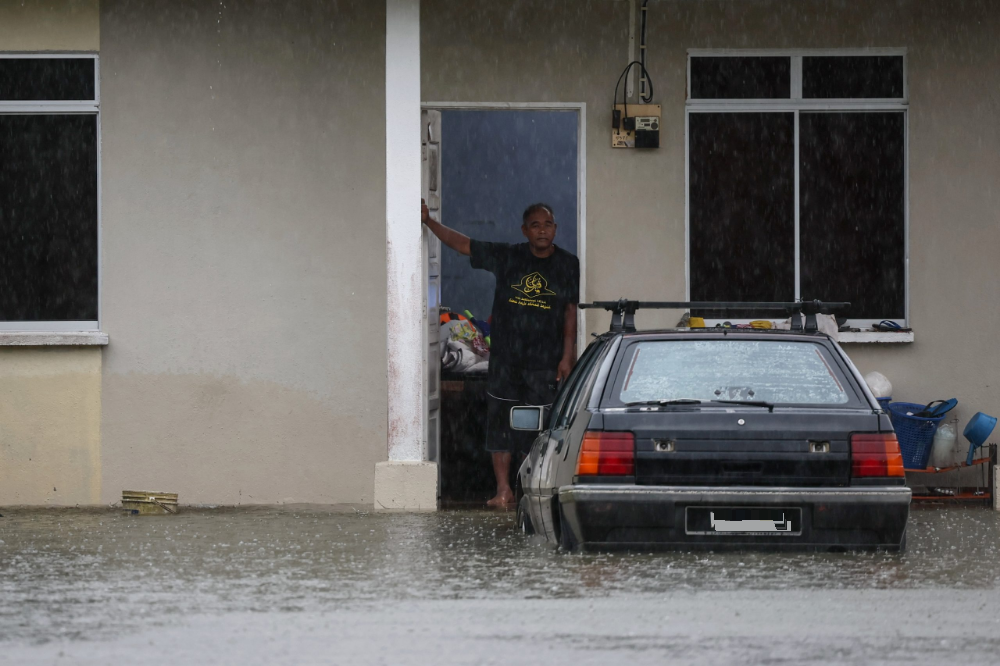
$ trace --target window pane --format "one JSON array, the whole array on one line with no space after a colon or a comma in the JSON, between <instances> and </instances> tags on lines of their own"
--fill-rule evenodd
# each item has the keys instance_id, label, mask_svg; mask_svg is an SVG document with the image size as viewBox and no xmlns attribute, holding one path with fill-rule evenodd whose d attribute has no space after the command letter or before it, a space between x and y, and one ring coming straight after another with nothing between
<instances>
[{"instance_id":1,"label":"window pane","mask_svg":"<svg viewBox=\"0 0 1000 666\"><path fill-rule=\"evenodd\" d=\"M825 57L803 57L803 97L807 99L860 98L903 98L903 56L825 56Z\"/></svg>"},{"instance_id":2,"label":"window pane","mask_svg":"<svg viewBox=\"0 0 1000 666\"><path fill-rule=\"evenodd\" d=\"M790 97L790 57L691 57L691 93L693 99L786 99Z\"/></svg>"},{"instance_id":3,"label":"window pane","mask_svg":"<svg viewBox=\"0 0 1000 666\"><path fill-rule=\"evenodd\" d=\"M689 218L691 299L697 301L789 301L794 299L794 118L792 113L690 113L689 118ZM707 317L732 318L773 316L773 312L712 311L696 313Z\"/></svg>"},{"instance_id":4,"label":"window pane","mask_svg":"<svg viewBox=\"0 0 1000 666\"><path fill-rule=\"evenodd\" d=\"M95 61L91 58L0 58L0 101L74 101L95 99Z\"/></svg>"},{"instance_id":5,"label":"window pane","mask_svg":"<svg viewBox=\"0 0 1000 666\"><path fill-rule=\"evenodd\" d=\"M828 361L819 345L792 341L719 340L657 341L633 345L628 374L618 397L622 403L664 400L692 399L705 401L720 400L763 401L771 403L843 404L850 400L841 380L834 373L834 365Z\"/></svg>"},{"instance_id":6,"label":"window pane","mask_svg":"<svg viewBox=\"0 0 1000 666\"><path fill-rule=\"evenodd\" d=\"M905 316L904 181L904 113L802 113L800 117L800 168L801 294L804 300L851 301L850 318L901 318Z\"/></svg>"},{"instance_id":7,"label":"window pane","mask_svg":"<svg viewBox=\"0 0 1000 666\"><path fill-rule=\"evenodd\" d=\"M97 320L97 148L96 115L0 115L0 286L0 321Z\"/></svg>"}]
</instances>

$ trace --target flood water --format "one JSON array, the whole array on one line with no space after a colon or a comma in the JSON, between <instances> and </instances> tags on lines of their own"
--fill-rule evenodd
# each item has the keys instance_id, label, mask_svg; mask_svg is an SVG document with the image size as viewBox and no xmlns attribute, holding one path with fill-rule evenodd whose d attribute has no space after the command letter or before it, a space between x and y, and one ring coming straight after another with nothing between
<instances>
[{"instance_id":1,"label":"flood water","mask_svg":"<svg viewBox=\"0 0 1000 666\"><path fill-rule=\"evenodd\" d=\"M95 663L168 657L176 663L505 663L516 655L516 663L660 663L670 655L683 663L931 663L959 659L967 663L1000 662L1000 513L978 508L917 508L911 513L906 554L868 553L826 554L734 553L564 554L515 532L512 513L446 511L430 514L374 514L348 508L288 507L274 508L185 509L178 516L128 517L115 510L2 510L0 521L0 663Z\"/></svg>"}]
</instances>

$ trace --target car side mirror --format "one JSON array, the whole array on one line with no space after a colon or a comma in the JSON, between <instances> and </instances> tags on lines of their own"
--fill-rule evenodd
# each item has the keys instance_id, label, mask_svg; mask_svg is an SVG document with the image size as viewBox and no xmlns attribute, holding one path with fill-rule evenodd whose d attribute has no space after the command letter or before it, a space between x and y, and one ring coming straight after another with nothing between
<instances>
[{"instance_id":1,"label":"car side mirror","mask_svg":"<svg viewBox=\"0 0 1000 666\"><path fill-rule=\"evenodd\" d=\"M537 432L543 430L546 416L548 411L548 407L542 406L516 406L511 408L510 417L510 427L514 430L529 431L533 431Z\"/></svg>"}]
</instances>

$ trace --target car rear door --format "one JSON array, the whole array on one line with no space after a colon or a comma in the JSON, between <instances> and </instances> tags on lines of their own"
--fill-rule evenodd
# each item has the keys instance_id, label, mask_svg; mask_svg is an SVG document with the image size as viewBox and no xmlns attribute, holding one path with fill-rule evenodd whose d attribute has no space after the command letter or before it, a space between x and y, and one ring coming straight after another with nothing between
<instances>
[{"instance_id":1,"label":"car rear door","mask_svg":"<svg viewBox=\"0 0 1000 666\"><path fill-rule=\"evenodd\" d=\"M591 376L595 366L603 356L606 346L605 341L599 340L588 346L567 379L566 384L557 396L550 419L550 428L545 434L545 441L536 444L532 451L532 494L534 498L534 520L537 515L536 529L544 530L546 534L553 534L554 527L551 501L555 491L554 479L556 466L564 455L574 415L579 410L581 402L585 401L584 395L592 385Z\"/></svg>"}]
</instances>

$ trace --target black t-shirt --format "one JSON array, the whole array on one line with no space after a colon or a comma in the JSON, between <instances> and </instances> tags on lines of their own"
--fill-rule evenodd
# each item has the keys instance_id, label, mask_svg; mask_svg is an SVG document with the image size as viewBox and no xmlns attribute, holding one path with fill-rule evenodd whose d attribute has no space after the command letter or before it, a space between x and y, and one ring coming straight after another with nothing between
<instances>
[{"instance_id":1,"label":"black t-shirt","mask_svg":"<svg viewBox=\"0 0 1000 666\"><path fill-rule=\"evenodd\" d=\"M533 256L527 243L513 245L472 240L471 245L471 266L491 271L496 278L491 327L491 365L500 364L516 368L556 370L563 353L565 308L567 304L577 304L579 296L579 261L575 256L558 247L550 257L540 258Z\"/></svg>"}]
</instances>

